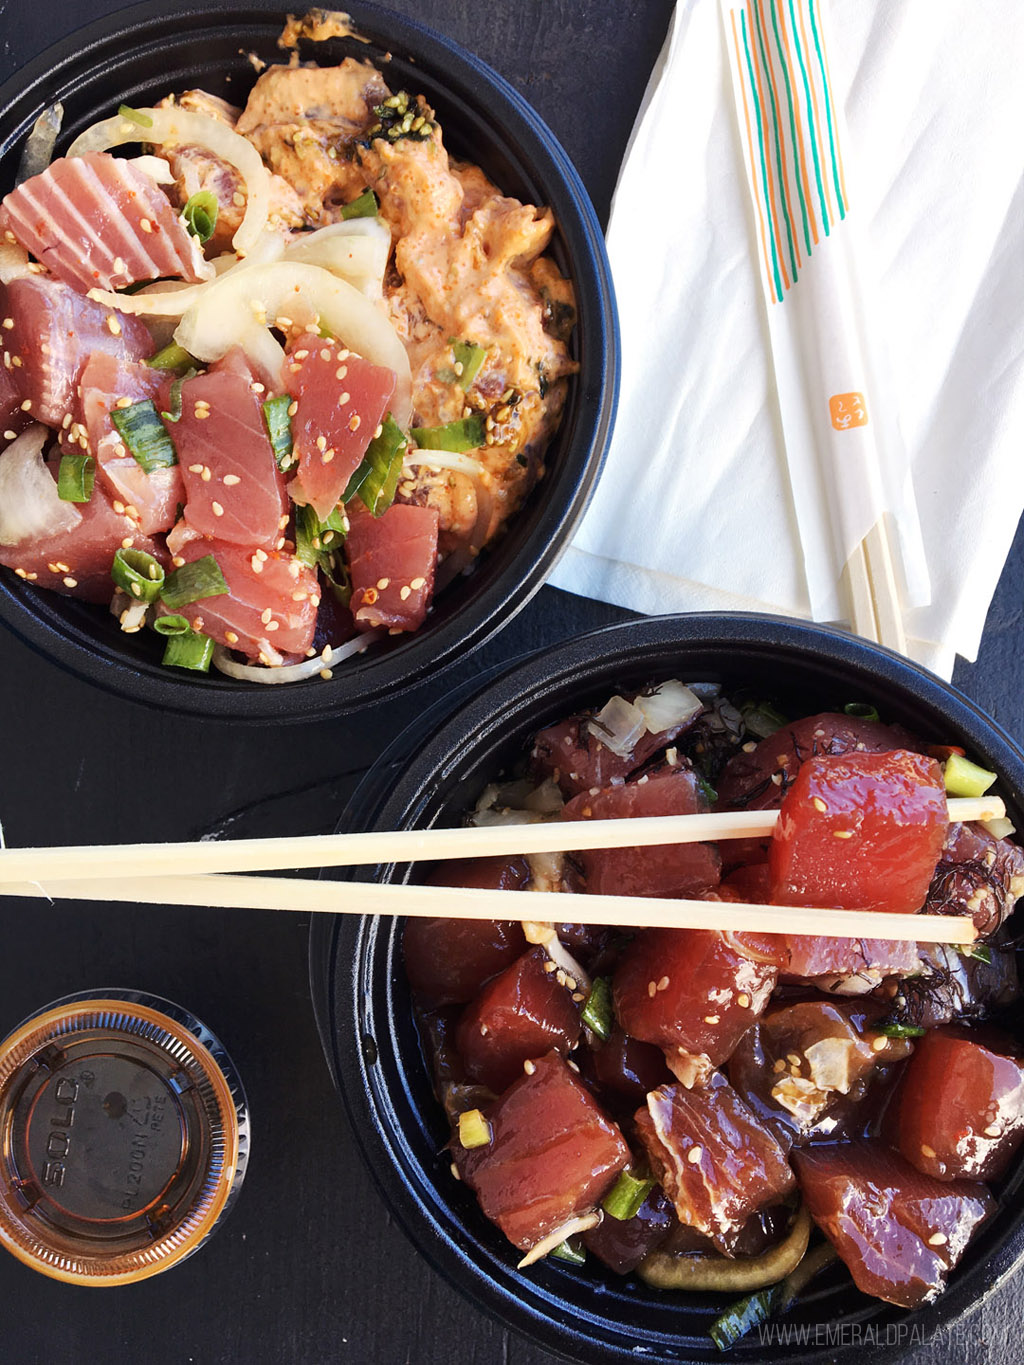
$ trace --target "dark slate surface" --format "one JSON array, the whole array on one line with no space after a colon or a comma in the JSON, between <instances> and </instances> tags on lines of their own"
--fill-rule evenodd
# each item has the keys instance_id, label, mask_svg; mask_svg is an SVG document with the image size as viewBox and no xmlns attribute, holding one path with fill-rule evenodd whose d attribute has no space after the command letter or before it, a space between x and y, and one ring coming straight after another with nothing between
<instances>
[{"instance_id":1,"label":"dark slate surface","mask_svg":"<svg viewBox=\"0 0 1024 1365\"><path fill-rule=\"evenodd\" d=\"M0 1357L7 1365L128 1359L163 1365L338 1361L540 1365L554 1358L485 1318L434 1274L393 1224L362 1167L319 1050L309 1001L303 916L40 904L3 904L5 951L0 959L0 1033L61 994L91 986L130 985L182 1001L219 1031L242 1072L251 1100L255 1136L249 1176L237 1209L209 1247L173 1273L128 1289L99 1292L57 1285L0 1256ZM0 641L0 690L4 717L0 818L11 845L192 837L220 827L248 833L318 832L330 829L357 776L395 729L415 719L443 689L498 662L627 614L548 589L462 671L355 721L259 732L167 717L110 698L69 678L4 632ZM526 95L564 143L605 220L621 154L671 11L671 0L495 0L476 6L456 0L393 0L394 7L449 34L497 68ZM1024 697L1018 683L1024 544L1019 537L991 613L979 663L959 668L957 682L1019 738L1024 736ZM0 79L77 26L118 8L107 0L0 0ZM918 1363L1012 1361L1020 1358L1013 1288L1008 1286L957 1331L915 1348L907 1358Z\"/></svg>"}]
</instances>

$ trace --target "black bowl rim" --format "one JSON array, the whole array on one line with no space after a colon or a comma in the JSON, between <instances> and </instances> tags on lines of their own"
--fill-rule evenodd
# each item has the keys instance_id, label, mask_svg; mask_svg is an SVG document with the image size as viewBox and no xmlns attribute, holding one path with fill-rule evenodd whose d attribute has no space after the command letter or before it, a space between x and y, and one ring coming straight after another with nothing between
<instances>
[{"instance_id":1,"label":"black bowl rim","mask_svg":"<svg viewBox=\"0 0 1024 1365\"><path fill-rule=\"evenodd\" d=\"M489 120L501 122L503 144L524 149L521 155L557 209L558 230L572 260L581 328L586 327L586 353L563 419L563 432L572 418L576 430L560 456L577 471L558 504L545 501L543 481L523 514L537 520L535 534L521 552L522 564L511 565L449 619L394 643L385 654L352 660L331 679L275 687L220 678L184 677L146 661L126 660L116 648L62 617L46 592L31 596L7 572L0 574L0 620L30 647L77 677L124 698L182 715L250 723L297 723L341 715L398 694L449 667L494 636L544 584L583 515L601 471L617 407L620 368L618 318L601 225L575 167L547 125L511 84L476 56L423 25L367 0L357 0L348 7L354 26L389 50L414 52L418 64L437 66L472 99L486 99ZM279 27L287 11L277 0L218 0L175 7L172 15L160 0L148 0L99 19L57 42L0 87L0 156L26 134L39 112L61 92L132 42L166 31L168 44L193 45L203 27L220 28L229 23Z\"/></svg>"},{"instance_id":2,"label":"black bowl rim","mask_svg":"<svg viewBox=\"0 0 1024 1365\"><path fill-rule=\"evenodd\" d=\"M906 658L835 629L751 613L675 615L608 626L523 658L471 694L469 688L443 702L392 743L355 793L339 828L399 828L431 781L467 745L499 724L509 727L539 689L576 678L590 664L604 673L626 668L639 654L672 645L768 656L781 650L805 660L857 669L867 685L895 686L934 709L1000 773L1011 813L1024 814L1024 753L1012 738L965 695ZM517 1330L568 1359L621 1365L641 1353L644 1360L677 1362L690 1358L642 1340L634 1324L632 1344L588 1338L575 1323L571 1299L560 1299L517 1274L505 1274L500 1285L477 1265L466 1242L441 1225L422 1195L398 1170L396 1150L416 1161L388 1129L389 1109L383 1081L375 1078L376 1049L366 1052L366 1038L392 1041L385 1015L392 1000L363 1002L364 960L395 945L376 943L379 920L317 917L310 934L310 989L328 1063L369 1170L411 1240L443 1276L471 1300ZM975 1310L1024 1260L1024 1211L1016 1211L987 1261L962 1269L935 1303L910 1315L881 1304L857 1315L863 1329L869 1312L886 1314L873 1339L798 1346L770 1358L816 1365L852 1358L869 1341L880 1360L897 1361L912 1342L924 1340ZM401 880L402 871L390 865L359 874L374 880ZM735 1358L768 1360L766 1352L751 1358L746 1349L734 1349Z\"/></svg>"}]
</instances>

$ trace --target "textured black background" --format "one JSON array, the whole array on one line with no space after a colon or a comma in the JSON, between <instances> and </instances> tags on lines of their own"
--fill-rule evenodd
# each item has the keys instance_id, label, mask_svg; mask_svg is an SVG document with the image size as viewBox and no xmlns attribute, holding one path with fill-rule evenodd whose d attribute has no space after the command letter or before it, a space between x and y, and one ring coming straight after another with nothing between
<instances>
[{"instance_id":1,"label":"textured black background","mask_svg":"<svg viewBox=\"0 0 1024 1365\"><path fill-rule=\"evenodd\" d=\"M120 984L149 990L186 1004L218 1031L242 1072L252 1105L254 1138L250 1171L238 1208L207 1248L173 1273L127 1289L97 1291L58 1285L0 1256L0 1360L9 1365L124 1359L153 1365L340 1361L540 1365L554 1358L489 1321L436 1276L394 1225L362 1167L319 1050L307 991L306 920L301 916L17 902L0 904L0 1037L31 1011L71 990ZM68 677L4 632L0 638L0 816L10 845L195 837L218 827L251 834L328 831L357 778L386 740L457 682L501 661L628 614L546 588L494 643L444 679L354 721L255 731L166 716L115 700ZM392 0L392 7L447 33L495 67L531 101L567 148L605 222L619 162L646 82L672 12L671 0ZM1024 738L1024 699L1017 681L1024 543L1019 537L993 607L979 664L959 668L956 681L1017 737ZM70 30L120 7L109 0L0 0L0 81ZM1020 1360L1013 1289L1006 1288L958 1330L908 1354L915 1363Z\"/></svg>"}]
</instances>

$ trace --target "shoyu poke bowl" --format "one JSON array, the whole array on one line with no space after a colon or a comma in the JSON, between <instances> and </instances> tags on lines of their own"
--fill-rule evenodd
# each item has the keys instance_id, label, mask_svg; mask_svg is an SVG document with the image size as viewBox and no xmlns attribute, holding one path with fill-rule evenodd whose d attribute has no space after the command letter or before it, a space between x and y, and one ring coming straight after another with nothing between
<instances>
[{"instance_id":1,"label":"shoyu poke bowl","mask_svg":"<svg viewBox=\"0 0 1024 1365\"><path fill-rule=\"evenodd\" d=\"M892 1355L972 1310L1020 1259L1024 1092L1014 924L1005 924L1024 885L1020 847L1024 759L1015 744L963 696L901 657L834 631L765 617L690 615L609 627L527 660L391 746L342 822L380 828L518 824L517 837L543 821L782 807L770 838L377 868L367 879L515 891L506 921L340 919L314 927L310 973L323 1041L355 1131L385 1196L416 1243L440 1271L484 1308L550 1348L580 1361L660 1360L835 1360L863 1340ZM538 889L690 898L736 914L744 903L855 909L865 924L858 939L691 929L586 927L586 899L575 898L562 925L532 920L529 893ZM970 947L871 937L873 913L960 914L980 935ZM957 822L946 799L984 788L1004 799L1006 816L986 824Z\"/></svg>"},{"instance_id":2,"label":"shoyu poke bowl","mask_svg":"<svg viewBox=\"0 0 1024 1365\"><path fill-rule=\"evenodd\" d=\"M22 638L75 673L137 700L187 712L260 720L332 714L396 691L483 641L539 588L582 513L600 467L617 397L616 319L600 228L575 170L545 125L497 74L438 35L370 4L339 17L290 19L274 5L145 5L109 17L56 46L0 90L0 341L0 613Z\"/></svg>"}]
</instances>

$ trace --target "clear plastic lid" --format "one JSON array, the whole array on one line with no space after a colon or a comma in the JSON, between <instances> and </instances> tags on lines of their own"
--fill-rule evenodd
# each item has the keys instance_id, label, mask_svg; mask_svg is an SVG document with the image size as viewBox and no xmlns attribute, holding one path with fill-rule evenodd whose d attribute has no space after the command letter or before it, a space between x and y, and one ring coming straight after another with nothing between
<instances>
[{"instance_id":1,"label":"clear plastic lid","mask_svg":"<svg viewBox=\"0 0 1024 1365\"><path fill-rule=\"evenodd\" d=\"M169 1002L137 992L112 990L67 997L26 1021L0 1045L0 1242L26 1264L56 1278L79 1284L106 1285L133 1282L167 1269L198 1249L227 1210L242 1182L249 1144L248 1104L234 1068L219 1041L196 1018Z\"/></svg>"}]
</instances>

